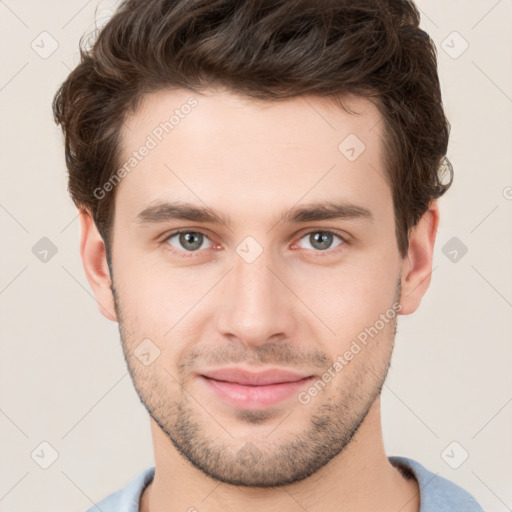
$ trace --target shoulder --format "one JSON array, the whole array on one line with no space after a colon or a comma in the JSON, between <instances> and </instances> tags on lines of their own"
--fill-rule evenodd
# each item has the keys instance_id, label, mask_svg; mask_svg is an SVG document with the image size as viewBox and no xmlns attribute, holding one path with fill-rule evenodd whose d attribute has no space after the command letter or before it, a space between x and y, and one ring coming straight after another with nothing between
<instances>
[{"instance_id":1,"label":"shoulder","mask_svg":"<svg viewBox=\"0 0 512 512\"><path fill-rule=\"evenodd\" d=\"M104 512L138 512L140 499L143 490L152 480L154 476L155 468L151 467L141 472L121 489L112 493L88 509L87 512L97 512L98 509Z\"/></svg>"},{"instance_id":2,"label":"shoulder","mask_svg":"<svg viewBox=\"0 0 512 512\"><path fill-rule=\"evenodd\" d=\"M445 478L426 469L423 465L416 461L406 457L392 456L388 458L391 463L401 469L404 474L412 474L418 482L420 489L420 512L484 512L482 508L471 494L459 486Z\"/></svg>"}]
</instances>

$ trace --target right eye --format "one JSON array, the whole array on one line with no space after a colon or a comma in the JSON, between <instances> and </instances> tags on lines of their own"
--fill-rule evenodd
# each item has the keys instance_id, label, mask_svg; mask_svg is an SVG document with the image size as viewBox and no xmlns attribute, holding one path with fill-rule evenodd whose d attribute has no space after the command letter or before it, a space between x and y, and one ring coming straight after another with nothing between
<instances>
[{"instance_id":1,"label":"right eye","mask_svg":"<svg viewBox=\"0 0 512 512\"><path fill-rule=\"evenodd\" d=\"M212 243L207 236L199 232L187 230L180 230L172 233L163 241L167 243L174 249L183 252L197 252L201 249L211 248ZM205 246L206 241L210 244Z\"/></svg>"}]
</instances>

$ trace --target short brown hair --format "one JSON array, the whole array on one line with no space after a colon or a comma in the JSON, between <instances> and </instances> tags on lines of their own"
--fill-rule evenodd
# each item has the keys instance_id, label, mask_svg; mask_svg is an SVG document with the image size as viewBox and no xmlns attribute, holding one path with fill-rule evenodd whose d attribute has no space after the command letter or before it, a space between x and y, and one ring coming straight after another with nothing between
<instances>
[{"instance_id":1,"label":"short brown hair","mask_svg":"<svg viewBox=\"0 0 512 512\"><path fill-rule=\"evenodd\" d=\"M135 112L143 94L166 88L182 88L197 92L216 86L253 98L274 101L308 94L331 98L344 109L342 98L348 94L363 96L376 104L384 120L385 165L393 196L398 247L402 256L407 254L409 229L416 225L432 199L440 197L450 186L453 178L452 166L446 157L449 135L449 124L444 113L437 70L437 51L428 34L419 28L420 15L412 0L125 0L100 32L93 46L87 50L83 37L80 42L81 61L58 90L53 101L54 118L64 131L66 163L69 173L69 190L76 205L90 212L105 242L109 241L114 208L114 192L99 200L92 192L110 179L119 165L120 130L127 113ZM446 170L450 178L443 183Z\"/></svg>"}]
</instances>

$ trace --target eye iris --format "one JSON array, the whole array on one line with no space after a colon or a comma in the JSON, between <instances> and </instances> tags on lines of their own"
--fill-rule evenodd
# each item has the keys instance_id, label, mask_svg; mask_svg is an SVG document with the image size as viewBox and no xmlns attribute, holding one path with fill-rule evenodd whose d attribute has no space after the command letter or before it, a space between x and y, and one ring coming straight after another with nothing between
<instances>
[{"instance_id":1,"label":"eye iris","mask_svg":"<svg viewBox=\"0 0 512 512\"><path fill-rule=\"evenodd\" d=\"M185 248L189 250L194 250L199 248L202 244L202 239L203 235L199 233L180 233L179 240L181 245Z\"/></svg>"},{"instance_id":2,"label":"eye iris","mask_svg":"<svg viewBox=\"0 0 512 512\"><path fill-rule=\"evenodd\" d=\"M320 250L325 250L331 246L333 237L332 233L322 232L311 233L310 237L311 245L316 248Z\"/></svg>"}]
</instances>

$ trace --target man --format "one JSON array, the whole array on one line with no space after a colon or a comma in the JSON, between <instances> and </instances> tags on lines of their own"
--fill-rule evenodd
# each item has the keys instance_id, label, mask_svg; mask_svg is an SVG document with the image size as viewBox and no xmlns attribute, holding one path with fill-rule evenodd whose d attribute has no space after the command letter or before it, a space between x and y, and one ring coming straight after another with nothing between
<instances>
[{"instance_id":1,"label":"man","mask_svg":"<svg viewBox=\"0 0 512 512\"><path fill-rule=\"evenodd\" d=\"M122 4L53 100L55 117L64 130L70 192L81 213L83 266L102 313L119 324L124 355L136 390L150 416L155 465L89 510L116 511L166 511L339 510L397 512L482 511L467 492L407 457L386 457L380 421L380 395L390 363L398 315L414 313L429 285L439 211L437 201L451 183L451 166L445 158L449 132L441 101L434 44L419 25L419 13L412 2L403 0L314 1L128 0Z\"/></svg>"}]
</instances>

